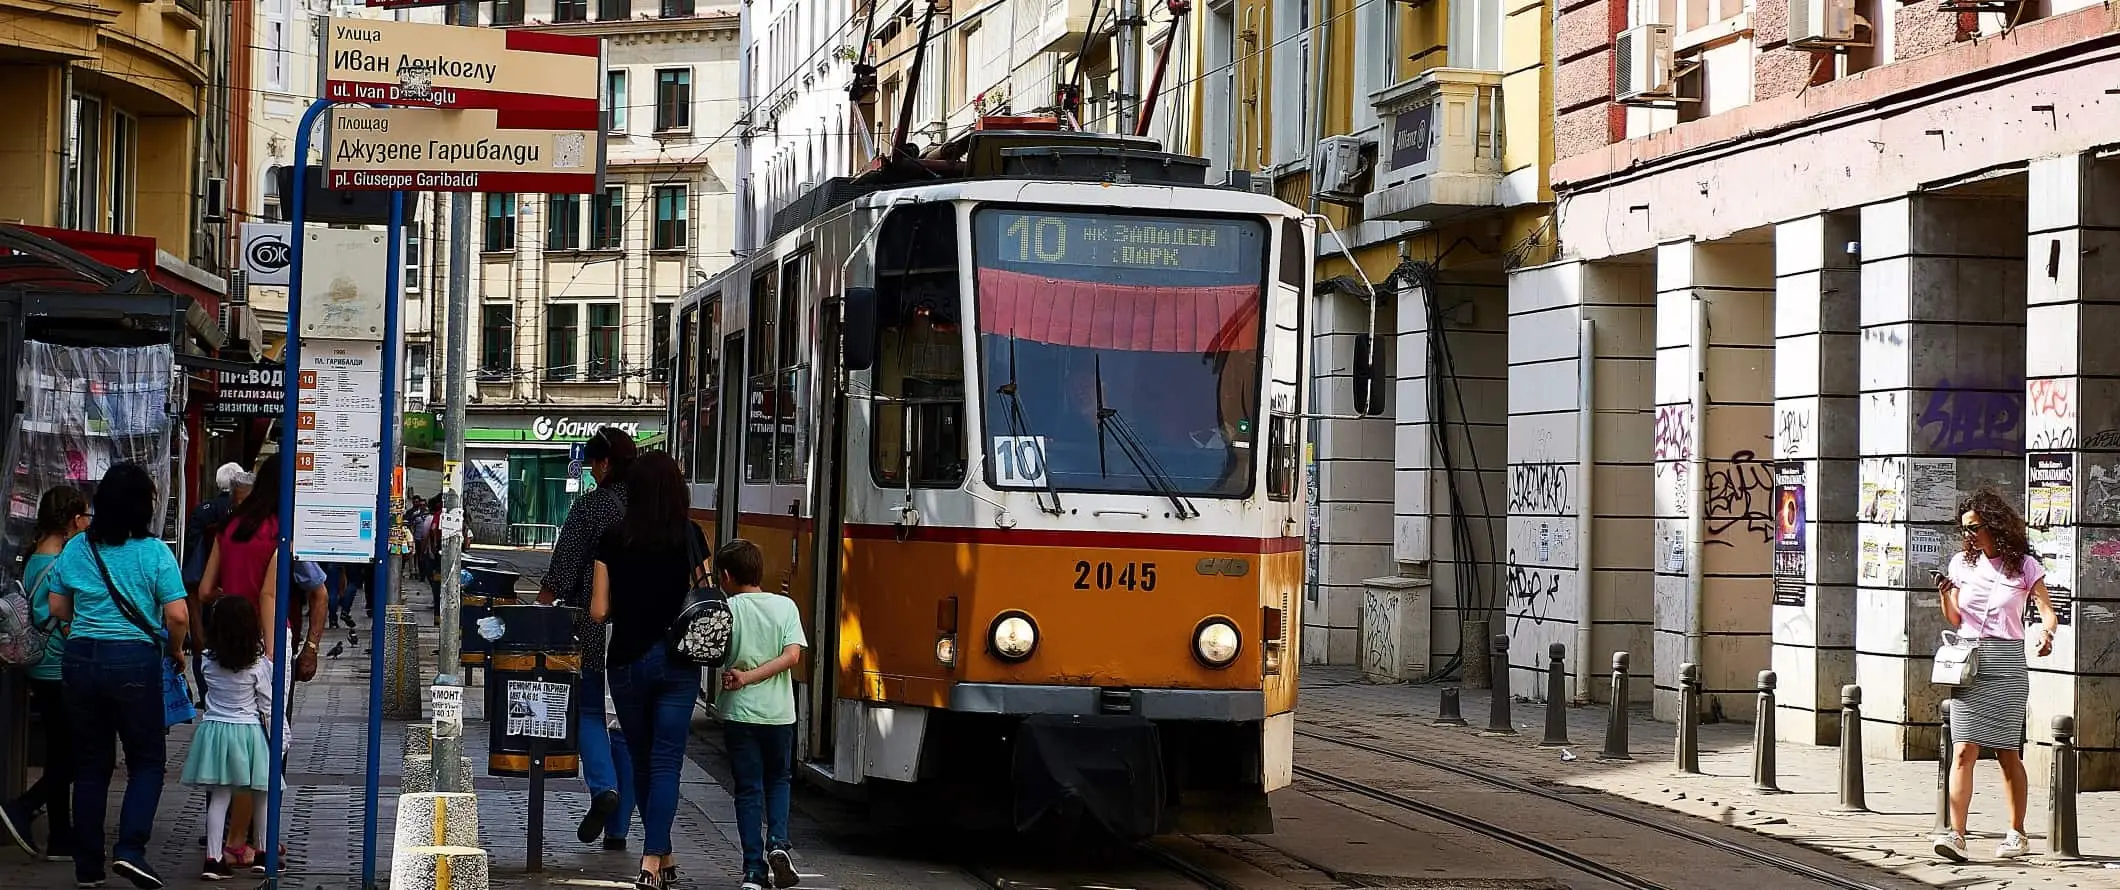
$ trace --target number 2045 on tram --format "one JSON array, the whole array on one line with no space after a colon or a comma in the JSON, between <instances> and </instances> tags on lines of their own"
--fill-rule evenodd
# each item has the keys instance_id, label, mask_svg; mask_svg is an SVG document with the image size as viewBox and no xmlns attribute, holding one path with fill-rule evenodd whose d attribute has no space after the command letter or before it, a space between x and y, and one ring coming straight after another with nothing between
<instances>
[{"instance_id":1,"label":"number 2045 on tram","mask_svg":"<svg viewBox=\"0 0 2120 890\"><path fill-rule=\"evenodd\" d=\"M1202 184L1198 165L1138 164L1132 177L1050 163L1033 173L976 143L955 175L834 181L781 214L765 247L684 295L671 326L677 365L670 430L691 477L694 518L716 539L749 538L767 554L766 586L798 600L812 648L798 673L797 772L867 799L874 808L1034 831L1089 822L1125 837L1176 831L1270 832L1268 793L1290 782L1303 566L1302 399L1309 379L1303 326L1314 230L1301 212L1267 194ZM1129 139L1089 137L1102 161L1171 158ZM1178 169L1174 182L1137 172Z\"/></svg>"}]
</instances>

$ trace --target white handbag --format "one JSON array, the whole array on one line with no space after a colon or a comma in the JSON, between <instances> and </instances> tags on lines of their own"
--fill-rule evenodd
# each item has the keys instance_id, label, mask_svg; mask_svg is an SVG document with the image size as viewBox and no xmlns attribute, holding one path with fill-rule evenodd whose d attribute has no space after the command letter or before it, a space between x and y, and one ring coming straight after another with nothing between
<instances>
[{"instance_id":1,"label":"white handbag","mask_svg":"<svg viewBox=\"0 0 2120 890\"><path fill-rule=\"evenodd\" d=\"M1941 633L1941 644L1935 654L1931 677L1932 683L1953 686L1968 685L1977 676L1978 660L1978 641L1965 639L1955 632L1946 630Z\"/></svg>"}]
</instances>

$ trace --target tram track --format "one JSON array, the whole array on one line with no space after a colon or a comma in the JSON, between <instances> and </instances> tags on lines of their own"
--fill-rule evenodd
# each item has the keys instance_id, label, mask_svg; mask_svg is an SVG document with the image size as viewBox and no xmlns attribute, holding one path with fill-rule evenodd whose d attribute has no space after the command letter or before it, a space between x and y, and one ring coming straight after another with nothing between
<instances>
[{"instance_id":1,"label":"tram track","mask_svg":"<svg viewBox=\"0 0 2120 890\"><path fill-rule=\"evenodd\" d=\"M1888 890L1878 885L1823 869L1801 860L1721 838L1581 797L1585 795L1560 793L1528 782L1497 776L1435 758L1298 728L1297 736L1443 772L1493 787L1564 805L1700 845L1745 860L1843 890ZM1466 828L1596 875L1619 885L1647 889L1663 886L1619 871L1583 856L1513 830L1379 788L1303 766L1294 767L1295 775Z\"/></svg>"},{"instance_id":2,"label":"tram track","mask_svg":"<svg viewBox=\"0 0 2120 890\"><path fill-rule=\"evenodd\" d=\"M1039 869L1007 869L1008 875L999 867L988 863L972 863L963 867L979 884L992 890L1046 890L1075 886L1141 886L1141 875L1124 876L1125 884L1115 882L1121 875L1111 875L1094 883L1085 884L1076 878L1041 874ZM1129 850L1155 869L1181 880L1186 884L1211 890L1245 890L1241 886L1177 855L1161 849L1150 842L1145 841L1129 845ZM1160 888L1167 888L1168 884L1154 884Z\"/></svg>"}]
</instances>

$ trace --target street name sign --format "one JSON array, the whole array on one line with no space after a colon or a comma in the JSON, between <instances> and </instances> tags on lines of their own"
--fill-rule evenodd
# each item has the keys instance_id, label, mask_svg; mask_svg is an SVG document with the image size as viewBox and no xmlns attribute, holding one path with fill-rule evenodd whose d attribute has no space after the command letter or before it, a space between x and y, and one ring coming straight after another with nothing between
<instances>
[{"instance_id":1,"label":"street name sign","mask_svg":"<svg viewBox=\"0 0 2120 890\"><path fill-rule=\"evenodd\" d=\"M602 43L599 38L526 31L351 18L329 19L324 50L325 98L334 102L450 109L491 109L504 112L502 126L593 130L599 124L599 98L603 80Z\"/></svg>"},{"instance_id":2,"label":"street name sign","mask_svg":"<svg viewBox=\"0 0 2120 890\"><path fill-rule=\"evenodd\" d=\"M603 166L603 138L600 130L506 129L500 125L498 111L487 109L445 111L403 108L336 107L329 112L326 163L328 188L339 190L390 190L460 192L526 192L576 194L601 193Z\"/></svg>"}]
</instances>

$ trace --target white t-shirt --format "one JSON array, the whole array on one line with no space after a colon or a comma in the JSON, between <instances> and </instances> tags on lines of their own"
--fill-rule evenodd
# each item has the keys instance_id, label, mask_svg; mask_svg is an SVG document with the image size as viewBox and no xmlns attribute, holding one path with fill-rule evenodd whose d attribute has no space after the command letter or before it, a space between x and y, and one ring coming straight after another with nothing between
<instances>
[{"instance_id":1,"label":"white t-shirt","mask_svg":"<svg viewBox=\"0 0 2120 890\"><path fill-rule=\"evenodd\" d=\"M206 691L206 709L204 720L227 723L262 724L271 710L273 665L269 658L260 658L242 671L230 671L213 658L212 652L202 654Z\"/></svg>"}]
</instances>

